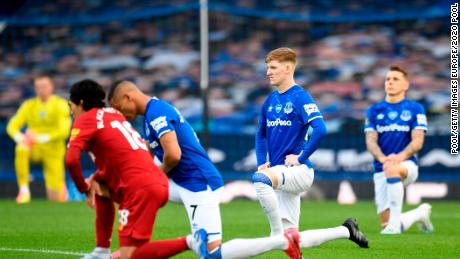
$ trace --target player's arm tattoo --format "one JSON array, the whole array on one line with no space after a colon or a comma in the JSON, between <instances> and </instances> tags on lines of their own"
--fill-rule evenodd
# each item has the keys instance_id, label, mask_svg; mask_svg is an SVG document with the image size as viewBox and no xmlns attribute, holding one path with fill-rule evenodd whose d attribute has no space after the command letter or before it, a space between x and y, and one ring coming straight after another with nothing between
<instances>
[{"instance_id":1,"label":"player's arm tattoo","mask_svg":"<svg viewBox=\"0 0 460 259\"><path fill-rule=\"evenodd\" d=\"M367 131L365 132L366 140L366 145L367 149L375 158L377 160L381 162L384 162L382 161L385 157L385 155L382 151L378 144L378 136L377 132L373 131Z\"/></svg>"},{"instance_id":2,"label":"player's arm tattoo","mask_svg":"<svg viewBox=\"0 0 460 259\"><path fill-rule=\"evenodd\" d=\"M424 138L425 134L423 129L415 129L411 131L411 142L405 147L406 148L399 153L405 157L405 159L406 159L410 157L419 151L422 147L424 142Z\"/></svg>"}]
</instances>

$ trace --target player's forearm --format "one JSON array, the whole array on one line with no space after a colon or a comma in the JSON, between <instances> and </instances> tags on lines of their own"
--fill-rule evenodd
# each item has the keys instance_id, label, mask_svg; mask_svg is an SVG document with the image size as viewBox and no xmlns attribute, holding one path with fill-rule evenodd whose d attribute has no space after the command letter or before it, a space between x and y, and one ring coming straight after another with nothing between
<instances>
[{"instance_id":1,"label":"player's forearm","mask_svg":"<svg viewBox=\"0 0 460 259\"><path fill-rule=\"evenodd\" d=\"M13 139L15 139L18 133L19 134L20 132L20 128L24 125L20 125L23 124L18 120L16 116L15 116L8 122L6 130L8 135Z\"/></svg>"},{"instance_id":2,"label":"player's forearm","mask_svg":"<svg viewBox=\"0 0 460 259\"><path fill-rule=\"evenodd\" d=\"M366 135L366 145L367 149L373 156L377 161L382 162L386 156L385 155L382 151L377 143L378 138L377 133L373 132L367 132Z\"/></svg>"},{"instance_id":3,"label":"player's forearm","mask_svg":"<svg viewBox=\"0 0 460 259\"><path fill-rule=\"evenodd\" d=\"M311 136L307 144L298 158L298 162L303 163L309 158L314 151L318 148L321 141L327 133L327 129L324 120L320 118L318 118L313 120L311 124L312 128L312 131Z\"/></svg>"},{"instance_id":4,"label":"player's forearm","mask_svg":"<svg viewBox=\"0 0 460 259\"><path fill-rule=\"evenodd\" d=\"M400 152L399 154L405 160L411 157L415 154L422 148L423 144L423 142L419 141L415 141L413 140L407 145L405 149Z\"/></svg>"},{"instance_id":5,"label":"player's forearm","mask_svg":"<svg viewBox=\"0 0 460 259\"><path fill-rule=\"evenodd\" d=\"M83 176L82 167L81 169L80 161L80 157L81 151L79 148L73 147L72 146L68 148L65 161L68 169L70 173L71 177L80 193L86 193L88 190L88 186Z\"/></svg>"},{"instance_id":6,"label":"player's forearm","mask_svg":"<svg viewBox=\"0 0 460 259\"><path fill-rule=\"evenodd\" d=\"M163 161L164 162L160 165L160 169L167 174L174 168L179 164L180 158L169 156L164 156Z\"/></svg>"},{"instance_id":7,"label":"player's forearm","mask_svg":"<svg viewBox=\"0 0 460 259\"><path fill-rule=\"evenodd\" d=\"M255 141L255 146L257 162L257 166L259 166L265 163L266 163L267 153L267 145L266 140L259 132L256 134Z\"/></svg>"},{"instance_id":8,"label":"player's forearm","mask_svg":"<svg viewBox=\"0 0 460 259\"><path fill-rule=\"evenodd\" d=\"M424 141L424 137L425 133L424 130L420 129L416 129L411 132L411 142L407 145L405 149L401 151L398 155L399 155L405 160L409 158L418 152L422 148Z\"/></svg>"}]
</instances>

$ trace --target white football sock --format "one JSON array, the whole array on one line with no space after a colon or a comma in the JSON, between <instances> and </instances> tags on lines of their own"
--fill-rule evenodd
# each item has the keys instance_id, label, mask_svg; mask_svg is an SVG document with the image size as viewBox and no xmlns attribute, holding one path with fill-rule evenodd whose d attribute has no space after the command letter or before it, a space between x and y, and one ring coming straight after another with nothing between
<instances>
[{"instance_id":1,"label":"white football sock","mask_svg":"<svg viewBox=\"0 0 460 259\"><path fill-rule=\"evenodd\" d=\"M328 241L343 238L349 239L350 235L349 230L344 226L340 226L338 227L322 229L308 230L300 232L300 247L305 248L318 246L323 243Z\"/></svg>"},{"instance_id":2,"label":"white football sock","mask_svg":"<svg viewBox=\"0 0 460 259\"><path fill-rule=\"evenodd\" d=\"M289 244L288 241L284 235L276 235L278 236L273 236L261 238L245 239L234 239L224 243L221 248L222 259L226 259L247 258L261 254L266 252L271 251L276 249L283 250L287 249Z\"/></svg>"},{"instance_id":3,"label":"white football sock","mask_svg":"<svg viewBox=\"0 0 460 259\"><path fill-rule=\"evenodd\" d=\"M404 192L404 188L402 183L399 179L399 181L387 184L387 193L390 204L390 214L388 223L391 227L395 227L400 228L401 224L401 222L400 217L402 208ZM389 179L395 179L390 177L387 181L387 183Z\"/></svg>"},{"instance_id":4,"label":"white football sock","mask_svg":"<svg viewBox=\"0 0 460 259\"><path fill-rule=\"evenodd\" d=\"M24 193L30 193L29 185L25 184L27 185L21 185L19 189L19 192Z\"/></svg>"},{"instance_id":5,"label":"white football sock","mask_svg":"<svg viewBox=\"0 0 460 259\"><path fill-rule=\"evenodd\" d=\"M400 220L401 218L401 222L403 229L403 231L405 231L411 227L414 223L421 220L422 218L422 214L420 210L420 209L417 208L406 212L402 214L401 215Z\"/></svg>"},{"instance_id":6,"label":"white football sock","mask_svg":"<svg viewBox=\"0 0 460 259\"><path fill-rule=\"evenodd\" d=\"M254 185L258 199L264 211L268 218L270 224L271 232L271 236L279 235L283 235L284 231L283 229L282 222L279 210L278 200L274 189L270 186L264 183L256 182Z\"/></svg>"}]
</instances>

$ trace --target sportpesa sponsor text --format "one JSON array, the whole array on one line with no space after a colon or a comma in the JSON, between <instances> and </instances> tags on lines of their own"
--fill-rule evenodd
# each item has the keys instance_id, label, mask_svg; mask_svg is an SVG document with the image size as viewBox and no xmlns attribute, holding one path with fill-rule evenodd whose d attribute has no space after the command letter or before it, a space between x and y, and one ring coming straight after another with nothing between
<instances>
[{"instance_id":1,"label":"sportpesa sponsor text","mask_svg":"<svg viewBox=\"0 0 460 259\"><path fill-rule=\"evenodd\" d=\"M279 119L277 119L273 121L268 119L266 120L267 126L267 127L284 126L291 126L292 124L293 123L289 120L282 120L278 118Z\"/></svg>"}]
</instances>

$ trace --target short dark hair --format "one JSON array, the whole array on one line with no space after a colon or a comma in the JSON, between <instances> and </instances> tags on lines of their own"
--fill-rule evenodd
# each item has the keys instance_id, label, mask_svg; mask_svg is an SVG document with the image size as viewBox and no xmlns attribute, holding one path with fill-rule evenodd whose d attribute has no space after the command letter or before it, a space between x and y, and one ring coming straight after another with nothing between
<instances>
[{"instance_id":1,"label":"short dark hair","mask_svg":"<svg viewBox=\"0 0 460 259\"><path fill-rule=\"evenodd\" d=\"M108 97L109 98L107 98L109 102L113 99L115 93L118 87L122 82L127 81L125 80L118 80L114 82L111 86L109 90Z\"/></svg>"},{"instance_id":2,"label":"short dark hair","mask_svg":"<svg viewBox=\"0 0 460 259\"><path fill-rule=\"evenodd\" d=\"M105 96L105 92L101 85L95 81L88 79L84 79L72 85L70 92L70 99L74 104L79 105L81 100L83 100L83 110L87 111L93 108L105 107L105 102L104 100Z\"/></svg>"},{"instance_id":3,"label":"short dark hair","mask_svg":"<svg viewBox=\"0 0 460 259\"><path fill-rule=\"evenodd\" d=\"M389 71L397 71L403 74L403 76L407 79L409 79L408 71L403 68L397 65L392 65L391 67L390 65Z\"/></svg>"}]
</instances>

